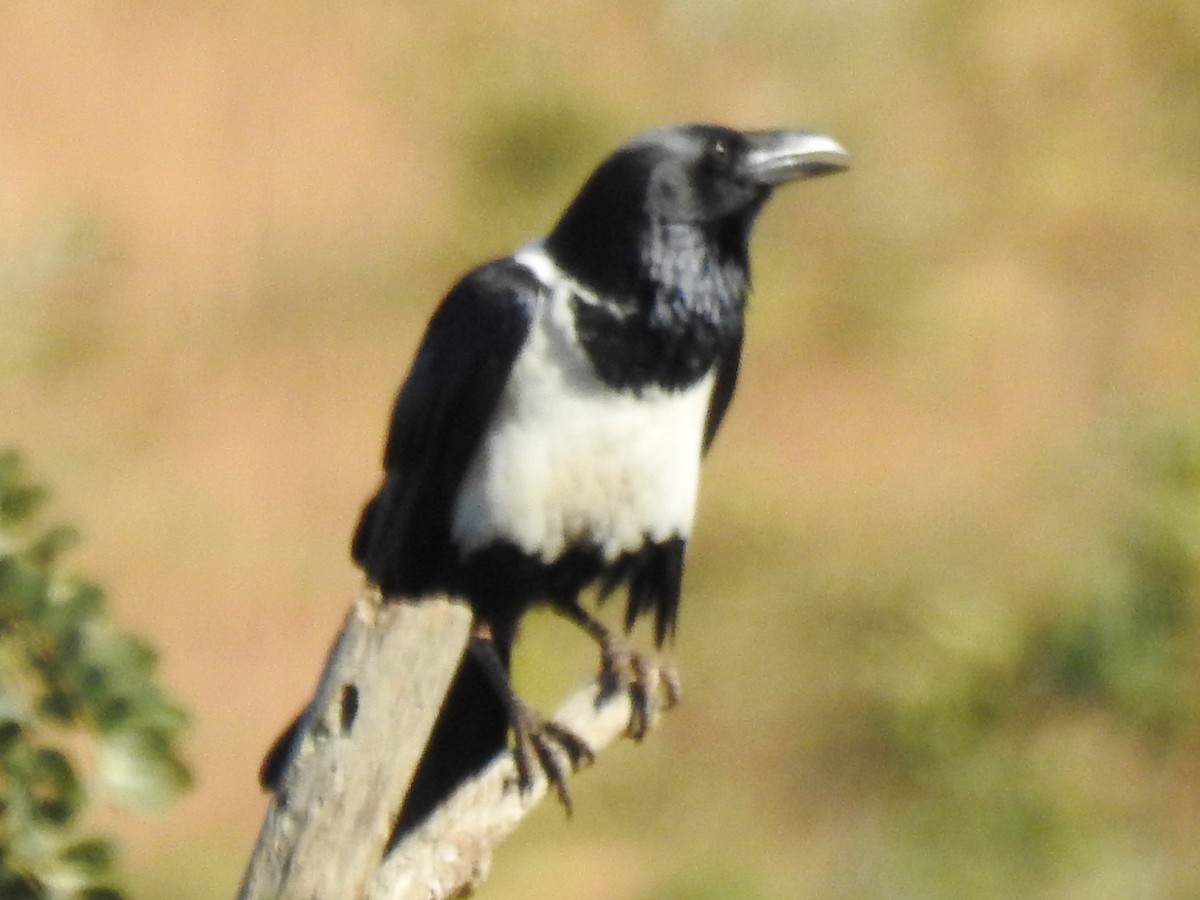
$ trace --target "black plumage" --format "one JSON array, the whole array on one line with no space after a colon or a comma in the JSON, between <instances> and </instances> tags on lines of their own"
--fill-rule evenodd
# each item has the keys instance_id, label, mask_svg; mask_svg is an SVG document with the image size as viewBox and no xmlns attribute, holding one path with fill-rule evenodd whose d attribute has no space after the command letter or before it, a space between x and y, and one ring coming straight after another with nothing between
<instances>
[{"instance_id":1,"label":"black plumage","mask_svg":"<svg viewBox=\"0 0 1200 900\"><path fill-rule=\"evenodd\" d=\"M686 547L695 507L699 461L720 427L737 379L750 274L748 243L753 221L775 187L788 181L846 167L847 153L828 137L801 131L741 132L717 126L693 125L655 130L630 140L597 168L546 239L471 271L451 290L434 315L394 407L384 457L383 483L363 511L352 545L354 559L386 596L415 597L442 590L468 599L480 627L448 696L400 821L401 831L420 820L446 792L504 748L509 725L516 727L518 762L524 780L540 764L568 802L565 784L548 744L563 745L573 765L588 757L588 749L526 709L510 688L505 675L521 615L534 603L547 603L585 628L601 643L605 667L633 694L640 733L654 701L642 682L647 662L585 611L577 598L587 586L598 583L602 596L626 588L626 629L649 613L657 646L674 633ZM291 742L285 736L264 765L264 783L277 782Z\"/></svg>"}]
</instances>

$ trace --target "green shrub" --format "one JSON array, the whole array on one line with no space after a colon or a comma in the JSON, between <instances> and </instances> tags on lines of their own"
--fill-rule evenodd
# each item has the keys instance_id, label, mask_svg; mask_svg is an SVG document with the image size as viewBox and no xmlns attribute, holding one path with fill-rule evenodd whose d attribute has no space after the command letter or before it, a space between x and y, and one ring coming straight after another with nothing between
<instances>
[{"instance_id":1,"label":"green shrub","mask_svg":"<svg viewBox=\"0 0 1200 900\"><path fill-rule=\"evenodd\" d=\"M145 810L161 808L187 786L190 779L176 752L176 738L186 718L154 682L155 652L141 640L117 629L106 616L102 590L68 575L58 561L76 537L69 528L42 526L36 519L47 494L28 482L17 454L0 451L0 895L8 900L23 898L120 898L112 883L115 844L109 838L87 832L86 813L95 803L111 801Z\"/></svg>"}]
</instances>

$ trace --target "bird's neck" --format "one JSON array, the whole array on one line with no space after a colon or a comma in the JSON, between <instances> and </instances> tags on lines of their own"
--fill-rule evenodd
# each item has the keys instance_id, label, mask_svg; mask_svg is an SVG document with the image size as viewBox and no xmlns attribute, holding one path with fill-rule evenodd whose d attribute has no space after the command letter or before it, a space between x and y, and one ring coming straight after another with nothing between
<instances>
[{"instance_id":1,"label":"bird's neck","mask_svg":"<svg viewBox=\"0 0 1200 900\"><path fill-rule=\"evenodd\" d=\"M629 229L634 238L620 243L607 236L608 240L573 240L557 231L546 244L556 263L582 289L573 303L579 338L598 376L613 388L635 391L652 385L677 390L694 384L706 375L740 334L749 276L745 240L737 234L694 225L650 221L641 229Z\"/></svg>"},{"instance_id":2,"label":"bird's neck","mask_svg":"<svg viewBox=\"0 0 1200 900\"><path fill-rule=\"evenodd\" d=\"M749 223L741 220L711 223L676 223L622 210L603 210L610 215L575 215L572 208L544 242L548 253L565 273L598 295L632 309L638 307L648 314L667 297L673 303L684 297L700 314L719 312L710 305L726 306L744 295L749 279L747 250Z\"/></svg>"},{"instance_id":3,"label":"bird's neck","mask_svg":"<svg viewBox=\"0 0 1200 900\"><path fill-rule=\"evenodd\" d=\"M716 324L731 320L740 321L749 279L746 243L735 238L726 242L716 230L688 224L652 223L641 242L634 301L655 325L686 328L692 322L710 322Z\"/></svg>"}]
</instances>

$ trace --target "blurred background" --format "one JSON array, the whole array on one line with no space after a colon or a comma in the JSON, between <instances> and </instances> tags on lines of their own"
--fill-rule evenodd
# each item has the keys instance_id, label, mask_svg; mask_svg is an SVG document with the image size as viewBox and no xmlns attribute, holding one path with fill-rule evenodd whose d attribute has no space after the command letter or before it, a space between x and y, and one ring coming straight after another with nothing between
<instances>
[{"instance_id":1,"label":"blurred background","mask_svg":"<svg viewBox=\"0 0 1200 900\"><path fill-rule=\"evenodd\" d=\"M871 0L620 0L538 3L282 2L112 3L17 2L0 7L0 442L18 447L85 539L71 563L106 586L113 615L160 650L162 677L193 715L184 746L196 787L159 819L113 812L126 884L139 900L233 896L267 805L254 780L261 752L308 695L360 577L348 560L348 536L376 477L389 405L433 305L462 270L545 231L593 165L626 136L657 124L692 120L825 129L855 153L853 172L781 192L760 221L754 246L756 284L740 393L707 465L676 649L686 701L642 747L618 746L577 779L574 821L548 803L500 850L483 897L660 900L943 897L1180 898L1200 896L1200 4L1187 0ZM567 625L536 615L519 650L519 683L544 708L594 671L595 651Z\"/></svg>"}]
</instances>

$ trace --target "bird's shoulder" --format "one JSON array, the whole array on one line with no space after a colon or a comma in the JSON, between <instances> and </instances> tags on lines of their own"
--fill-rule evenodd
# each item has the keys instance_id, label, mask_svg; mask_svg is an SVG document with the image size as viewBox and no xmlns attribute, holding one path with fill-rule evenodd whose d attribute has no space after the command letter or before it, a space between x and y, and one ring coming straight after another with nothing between
<instances>
[{"instance_id":1,"label":"bird's shoulder","mask_svg":"<svg viewBox=\"0 0 1200 900\"><path fill-rule=\"evenodd\" d=\"M409 468L426 460L432 449L447 441L471 445L495 403L515 359L528 334L541 287L535 276L509 256L483 264L465 274L442 300L430 320L409 373L396 397L385 455L386 470Z\"/></svg>"},{"instance_id":2,"label":"bird's shoulder","mask_svg":"<svg viewBox=\"0 0 1200 900\"><path fill-rule=\"evenodd\" d=\"M460 339L469 339L470 334L484 335L492 329L527 325L537 303L545 288L534 273L513 255L485 262L466 273L451 289L438 307L430 324L430 333L449 330L457 332Z\"/></svg>"}]
</instances>

